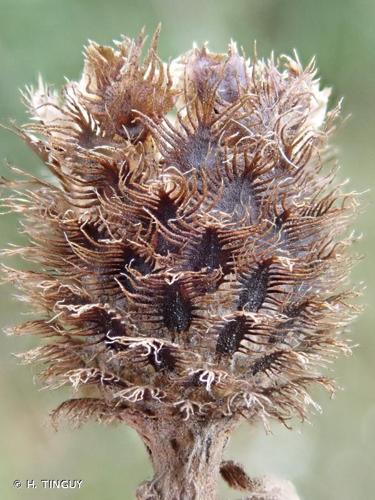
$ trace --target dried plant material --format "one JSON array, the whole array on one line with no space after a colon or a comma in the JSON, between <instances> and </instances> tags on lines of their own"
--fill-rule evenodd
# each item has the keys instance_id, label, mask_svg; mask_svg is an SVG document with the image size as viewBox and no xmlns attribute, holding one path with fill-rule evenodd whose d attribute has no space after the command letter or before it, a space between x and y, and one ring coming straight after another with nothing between
<instances>
[{"instance_id":1,"label":"dried plant material","mask_svg":"<svg viewBox=\"0 0 375 500\"><path fill-rule=\"evenodd\" d=\"M226 461L221 463L220 470L221 475L228 485L234 489L246 492L251 495L246 497L246 500L298 500L298 496L292 484L288 481L278 479L269 476L253 479L249 478L240 465L236 464L232 461Z\"/></svg>"},{"instance_id":2,"label":"dried plant material","mask_svg":"<svg viewBox=\"0 0 375 500\"><path fill-rule=\"evenodd\" d=\"M4 269L5 278L16 285L39 318L15 327L13 333L40 335L49 342L21 356L23 362L40 364L39 380L49 389L69 385L76 396L53 411L54 422L62 415L78 424L92 418L101 422L123 421L136 428L149 448L156 473L154 480L138 489L138 498L182 498L214 498L221 457L229 433L240 420L267 422L273 418L287 425L295 415L305 420L309 408L320 409L310 396L310 386L318 384L333 392L333 382L324 374L324 365L351 348L341 333L357 313L347 281L353 258L347 252L354 237L345 233L357 209L357 198L335 182L336 169L329 166L330 151L327 143L340 107L327 112L329 90L320 88L313 62L303 69L297 58L246 59L231 42L227 54L212 54L207 47L196 48L166 66L157 56L157 31L145 56L141 56L145 37L124 38L111 49L92 42L86 47L83 76L79 82L68 82L59 94L40 80L37 89L29 88L23 93L33 122L15 130L44 161L55 180L45 181L24 173L24 180L2 182L12 192L3 199L3 207L20 214L30 245L4 251L39 265L40 271ZM227 464L221 471L232 486L247 490L248 477Z\"/></svg>"},{"instance_id":3,"label":"dried plant material","mask_svg":"<svg viewBox=\"0 0 375 500\"><path fill-rule=\"evenodd\" d=\"M249 478L243 469L239 464L236 464L232 461L226 461L221 463L220 469L220 473L223 478L228 484L232 488L237 490L248 491L253 491L254 487L253 481Z\"/></svg>"}]
</instances>

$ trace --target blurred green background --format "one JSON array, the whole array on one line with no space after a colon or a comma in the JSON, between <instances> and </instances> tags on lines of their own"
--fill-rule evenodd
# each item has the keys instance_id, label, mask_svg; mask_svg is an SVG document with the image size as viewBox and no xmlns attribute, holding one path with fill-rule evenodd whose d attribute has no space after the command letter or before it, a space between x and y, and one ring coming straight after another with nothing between
<instances>
[{"instance_id":1,"label":"blurred green background","mask_svg":"<svg viewBox=\"0 0 375 500\"><path fill-rule=\"evenodd\" d=\"M209 39L211 50L224 51L231 37L250 52L256 39L259 55L266 56L273 50L277 53L290 53L295 47L304 63L316 54L323 84L333 87L332 104L344 95L344 113L353 115L335 137L341 160L340 178L351 177L350 189L363 191L374 187L374 168L375 4L374 0L210 0L106 0L0 0L0 121L5 124L10 117L22 123L25 116L18 89L36 81L38 72L49 82L61 85L65 77L78 78L82 65L82 47L89 38L101 43L109 43L121 34L135 35L144 24L150 33L161 20L163 27L159 54L165 60L191 48L193 40L200 44ZM370 500L375 497L375 339L373 334L375 289L374 284L374 192L364 194L364 212L359 218L356 230L365 235L357 249L365 255L365 260L356 267L353 279L366 282L365 312L352 328L351 337L359 345L351 359L340 359L335 366L338 383L346 389L339 392L333 402L321 393L316 394L324 410L322 415L312 416L311 425L297 425L293 433L275 425L272 435L266 435L263 430L243 426L234 437L227 451L227 456L243 463L250 474L270 473L292 479L304 500ZM12 355L36 344L34 339L12 339L2 335L0 367L0 498L6 500L26 498L51 499L104 500L133 499L136 485L151 474L145 450L134 432L124 427L101 427L91 423L77 431L65 430L55 433L48 425L47 414L65 395L37 390L29 367L19 367ZM18 139L5 131L0 129L0 158L42 175L42 166ZM12 488L13 479L82 478L85 484L81 490L29 490ZM0 326L16 323L23 312L9 288L1 287ZM20 241L15 216L1 217L0 246ZM222 499L239 498L240 494L232 494L222 485Z\"/></svg>"}]
</instances>

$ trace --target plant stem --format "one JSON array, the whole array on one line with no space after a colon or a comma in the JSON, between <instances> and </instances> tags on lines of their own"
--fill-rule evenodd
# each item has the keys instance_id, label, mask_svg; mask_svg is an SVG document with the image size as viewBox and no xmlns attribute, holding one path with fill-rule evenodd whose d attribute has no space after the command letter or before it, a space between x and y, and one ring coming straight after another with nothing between
<instances>
[{"instance_id":1,"label":"plant stem","mask_svg":"<svg viewBox=\"0 0 375 500\"><path fill-rule=\"evenodd\" d=\"M231 420L200 421L194 420L182 421L176 418L159 418L136 422L138 425L133 425L141 436L149 452L154 470L154 478L150 481L141 484L137 491L137 500L216 500L220 466L224 449L228 440L229 436L236 424Z\"/></svg>"}]
</instances>

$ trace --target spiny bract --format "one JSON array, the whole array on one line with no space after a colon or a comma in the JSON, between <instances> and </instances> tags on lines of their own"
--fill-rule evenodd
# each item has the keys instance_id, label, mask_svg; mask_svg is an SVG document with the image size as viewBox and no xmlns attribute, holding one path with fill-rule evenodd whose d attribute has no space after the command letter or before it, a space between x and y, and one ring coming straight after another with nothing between
<instances>
[{"instance_id":1,"label":"spiny bract","mask_svg":"<svg viewBox=\"0 0 375 500\"><path fill-rule=\"evenodd\" d=\"M339 108L326 112L329 90L320 90L313 62L304 69L297 58L246 59L231 42L227 55L213 54L205 47L196 48L166 66L156 54L157 32L146 55L143 59L144 34L133 40L125 37L112 48L90 43L86 49L83 76L79 82L69 81L58 94L40 81L37 89L28 88L24 94L33 122L16 130L45 163L55 179L40 180L28 174L23 181L3 181L14 193L5 198L4 205L21 214L30 245L4 253L22 255L26 260L40 264L40 271L5 269L8 279L16 284L40 317L13 328L15 334L33 333L49 339L42 346L22 355L24 361L45 365L38 378L50 389L71 384L78 396L62 404L55 412L82 422L91 417L103 421L120 420L129 408L150 415L174 415L186 420L240 415L249 419L273 417L284 422L298 413L303 419L312 401L307 391L311 382L333 388L318 368L341 350L348 350L347 343L338 335L355 313L345 282L352 261L346 250L352 240L342 235L356 208L355 197L334 186L335 168L321 172L330 155L326 144Z\"/></svg>"}]
</instances>

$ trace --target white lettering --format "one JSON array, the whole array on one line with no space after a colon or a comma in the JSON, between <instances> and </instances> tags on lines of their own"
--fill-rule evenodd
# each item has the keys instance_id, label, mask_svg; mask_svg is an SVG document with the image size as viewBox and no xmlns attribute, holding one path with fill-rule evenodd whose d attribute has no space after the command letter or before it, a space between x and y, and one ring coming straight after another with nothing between
<instances>
[{"instance_id":1,"label":"white lettering","mask_svg":"<svg viewBox=\"0 0 375 500\"><path fill-rule=\"evenodd\" d=\"M80 489L83 483L83 479L41 479L40 481L44 489L76 489L76 488ZM28 480L27 485L28 488L36 488L34 480Z\"/></svg>"}]
</instances>

